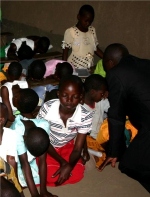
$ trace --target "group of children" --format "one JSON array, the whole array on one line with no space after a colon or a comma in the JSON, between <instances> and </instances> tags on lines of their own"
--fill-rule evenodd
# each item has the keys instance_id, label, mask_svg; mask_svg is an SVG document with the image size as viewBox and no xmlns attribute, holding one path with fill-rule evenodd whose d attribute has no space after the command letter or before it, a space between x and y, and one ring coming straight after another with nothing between
<instances>
[{"instance_id":1,"label":"group of children","mask_svg":"<svg viewBox=\"0 0 150 197\"><path fill-rule=\"evenodd\" d=\"M0 111L0 153L1 161L8 162L7 165L14 169L15 185L21 196L24 196L22 188L28 187L32 197L33 196L53 197L57 196L47 192L46 186L56 186L70 183L72 184L81 180L84 176L85 164L90 158L88 148L102 152L102 157L95 157L97 168L101 164L105 156L105 148L108 141L108 137L104 139L101 130L104 120L107 121L107 112L109 107L108 94L108 88L104 77L99 74L92 74L84 80L73 74L75 68L84 68L89 69L93 64L93 57L95 52L102 59L103 53L99 48L95 29L91 25L94 19L94 9L89 5L82 5L77 16L78 21L76 25L66 30L62 47L63 49L63 60L51 60L45 63L41 60L36 60L32 59L29 64L25 63L25 67L22 66L21 62L12 62L8 67L6 79L2 81ZM26 47L29 40L24 39L20 47L24 47L21 52L17 51L17 46L13 51L12 49L18 42L13 42L8 48L8 56L16 53L20 56L30 49L30 47ZM34 42L34 46L29 54L33 57L32 52L44 52L42 46L40 51L36 51L36 46L41 46L37 38L38 42ZM9 122L10 128L5 127L7 119ZM70 56L68 57L69 48L73 48ZM23 76L22 72L24 68L27 72ZM40 193L37 189L36 186L40 186ZM26 78L21 80L21 76ZM8 174L5 170L4 175ZM20 58L19 61L25 60ZM47 45L47 50L50 43ZM23 58L28 59L27 56Z\"/></svg>"}]
</instances>

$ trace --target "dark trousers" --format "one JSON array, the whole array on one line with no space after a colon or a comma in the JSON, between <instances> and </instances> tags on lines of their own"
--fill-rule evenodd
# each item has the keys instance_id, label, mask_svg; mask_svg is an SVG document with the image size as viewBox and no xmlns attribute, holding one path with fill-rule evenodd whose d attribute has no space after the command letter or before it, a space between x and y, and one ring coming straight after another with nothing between
<instances>
[{"instance_id":1,"label":"dark trousers","mask_svg":"<svg viewBox=\"0 0 150 197\"><path fill-rule=\"evenodd\" d=\"M142 184L145 189L150 193L150 133L148 130L147 132L143 132L139 133L138 134L131 143L121 158L119 165L119 169L120 169L122 173L124 173L130 177L136 180L141 184Z\"/></svg>"}]
</instances>

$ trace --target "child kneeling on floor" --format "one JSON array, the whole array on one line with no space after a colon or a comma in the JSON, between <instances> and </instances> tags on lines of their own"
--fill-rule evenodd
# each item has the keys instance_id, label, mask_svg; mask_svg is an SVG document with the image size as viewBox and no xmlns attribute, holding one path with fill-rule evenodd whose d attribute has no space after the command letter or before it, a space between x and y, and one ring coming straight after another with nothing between
<instances>
[{"instance_id":1,"label":"child kneeling on floor","mask_svg":"<svg viewBox=\"0 0 150 197\"><path fill-rule=\"evenodd\" d=\"M18 137L17 144L17 151L19 159L18 164L18 178L20 183L22 187L28 187L31 194L31 196L44 197L58 197L52 194L47 191L46 184L46 152L49 146L51 146L49 139L49 123L45 120L35 119L32 113L36 107L38 103L39 99L37 94L33 90L28 88L24 89L20 89L18 85L12 87L13 93L13 101L14 105L20 112L20 114L16 116L15 120L11 126L11 129L15 130L16 134L20 134L20 140ZM35 127L36 129L36 133L30 137L31 141L30 140L31 145L29 148L29 143L27 143L27 138L28 130ZM40 184L40 190L38 193L36 186ZM36 162L36 158L40 159L39 160L39 168ZM44 131L40 132L41 128Z\"/></svg>"},{"instance_id":2,"label":"child kneeling on floor","mask_svg":"<svg viewBox=\"0 0 150 197\"><path fill-rule=\"evenodd\" d=\"M80 104L83 96L83 86L82 81L79 77L75 76L69 76L61 79L60 82L58 92L58 99L51 100L46 102L41 108L36 118L42 119L46 119L50 124L50 142L55 149L53 151L50 147L48 150L47 161L47 186L54 186L71 183L71 184L75 183L79 181L83 178L84 174L84 170L85 168L82 162L81 158L81 154L85 141L87 133L91 131L92 121L92 113L86 110L85 107Z\"/></svg>"}]
</instances>

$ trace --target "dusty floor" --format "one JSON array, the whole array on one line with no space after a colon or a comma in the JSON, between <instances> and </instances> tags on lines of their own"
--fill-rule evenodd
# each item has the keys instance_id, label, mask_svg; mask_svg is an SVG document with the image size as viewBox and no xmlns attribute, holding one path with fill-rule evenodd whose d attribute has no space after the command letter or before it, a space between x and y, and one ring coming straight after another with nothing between
<instances>
[{"instance_id":1,"label":"dusty floor","mask_svg":"<svg viewBox=\"0 0 150 197\"><path fill-rule=\"evenodd\" d=\"M128 177L124 174L121 173L116 166L116 168L112 168L111 166L107 166L104 170L105 171L101 172L97 171L97 169L92 169L88 171L85 172L85 176L83 180L73 185L68 185L56 187L48 187L48 190L52 193L57 195L60 197L112 197L148 197L150 196L148 192L136 181ZM24 192L26 197L30 196L28 189L25 189Z\"/></svg>"}]
</instances>

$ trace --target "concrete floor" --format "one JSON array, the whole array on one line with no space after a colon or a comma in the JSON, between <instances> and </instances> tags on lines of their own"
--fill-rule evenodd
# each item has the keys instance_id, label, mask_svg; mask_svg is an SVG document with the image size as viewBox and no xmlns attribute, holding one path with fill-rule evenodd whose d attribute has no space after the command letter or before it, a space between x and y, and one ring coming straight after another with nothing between
<instances>
[{"instance_id":1,"label":"concrete floor","mask_svg":"<svg viewBox=\"0 0 150 197\"><path fill-rule=\"evenodd\" d=\"M93 168L85 172L85 177L78 183L72 185L68 185L56 187L48 187L48 191L59 196L60 197L85 197L83 196L90 197L149 197L150 195L138 182L128 177L124 174L123 174L119 171L117 165L116 168L112 168L111 166L107 166L104 170L105 171L99 172L97 169ZM24 192L26 197L30 196L28 189L25 189Z\"/></svg>"}]
</instances>

